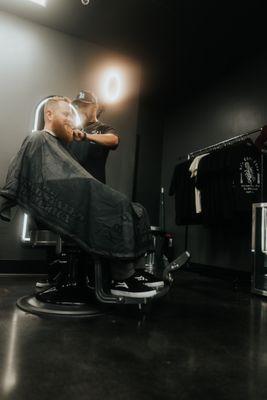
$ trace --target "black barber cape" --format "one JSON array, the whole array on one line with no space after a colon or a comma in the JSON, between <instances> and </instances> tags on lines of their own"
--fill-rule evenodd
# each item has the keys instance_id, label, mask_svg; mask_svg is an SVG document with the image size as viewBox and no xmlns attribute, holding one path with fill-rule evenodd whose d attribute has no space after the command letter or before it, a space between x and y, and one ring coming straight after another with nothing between
<instances>
[{"instance_id":1,"label":"black barber cape","mask_svg":"<svg viewBox=\"0 0 267 400\"><path fill-rule=\"evenodd\" d=\"M67 148L70 152L85 169L92 175L101 182L106 183L105 171L105 167L110 148L106 146L99 144L95 142L86 140L81 142L75 141L69 144ZM114 129L112 127L97 121L89 124L84 130L87 134L101 134L112 133L118 136Z\"/></svg>"},{"instance_id":2,"label":"black barber cape","mask_svg":"<svg viewBox=\"0 0 267 400\"><path fill-rule=\"evenodd\" d=\"M143 255L152 249L149 220L145 209L139 204L130 202L125 195L103 184L94 178L73 158L59 139L44 131L36 131L25 139L18 153L10 163L5 186L0 191L0 217L5 220L10 220L10 208L17 205L37 220L45 224L50 229L76 241L78 245L86 251L108 257L129 260Z\"/></svg>"}]
</instances>

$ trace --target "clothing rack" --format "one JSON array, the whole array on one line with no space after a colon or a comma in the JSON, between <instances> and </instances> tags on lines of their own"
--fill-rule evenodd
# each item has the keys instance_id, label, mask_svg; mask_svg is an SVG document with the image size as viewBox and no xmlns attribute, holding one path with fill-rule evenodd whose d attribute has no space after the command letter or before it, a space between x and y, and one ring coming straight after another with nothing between
<instances>
[{"instance_id":1,"label":"clothing rack","mask_svg":"<svg viewBox=\"0 0 267 400\"><path fill-rule=\"evenodd\" d=\"M189 153L185 156L179 157L179 160L190 160L190 159L202 154L207 153L232 145L236 143L241 142L247 138L249 136L256 133L260 132L262 128L258 128L248 132L217 143Z\"/></svg>"},{"instance_id":2,"label":"clothing rack","mask_svg":"<svg viewBox=\"0 0 267 400\"><path fill-rule=\"evenodd\" d=\"M187 154L187 156L179 157L179 161L183 160L183 161L192 159L193 158L197 156L205 153L209 153L215 151L232 145L236 143L244 141L248 137L253 134L260 132L261 132L262 128L259 128L252 130L245 133L217 143L213 145L211 145ZM184 247L187 252L188 250L188 241L189 225L185 225L185 238ZM263 178L263 160L261 163L261 175ZM262 189L262 197L263 195L263 187Z\"/></svg>"}]
</instances>

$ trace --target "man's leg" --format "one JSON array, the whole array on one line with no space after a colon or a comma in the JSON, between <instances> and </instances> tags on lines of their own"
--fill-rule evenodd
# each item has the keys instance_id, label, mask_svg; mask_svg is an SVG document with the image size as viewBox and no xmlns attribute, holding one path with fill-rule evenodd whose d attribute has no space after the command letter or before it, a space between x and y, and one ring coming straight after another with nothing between
<instances>
[{"instance_id":1,"label":"man's leg","mask_svg":"<svg viewBox=\"0 0 267 400\"><path fill-rule=\"evenodd\" d=\"M119 260L115 260L110 262L111 274L112 280L121 281L123 281L129 278L134 274L135 270L135 268L133 262L128 262Z\"/></svg>"}]
</instances>

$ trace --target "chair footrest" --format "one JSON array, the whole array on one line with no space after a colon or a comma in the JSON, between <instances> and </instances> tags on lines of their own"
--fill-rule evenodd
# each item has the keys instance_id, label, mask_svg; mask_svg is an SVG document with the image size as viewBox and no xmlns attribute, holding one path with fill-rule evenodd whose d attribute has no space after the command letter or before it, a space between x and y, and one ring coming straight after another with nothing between
<instances>
[{"instance_id":1,"label":"chair footrest","mask_svg":"<svg viewBox=\"0 0 267 400\"><path fill-rule=\"evenodd\" d=\"M190 257L190 253L187 251L186 251L180 255L173 261L166 266L163 272L163 279L164 281L168 281L169 279L169 275L173 273L181 268L186 264Z\"/></svg>"}]
</instances>

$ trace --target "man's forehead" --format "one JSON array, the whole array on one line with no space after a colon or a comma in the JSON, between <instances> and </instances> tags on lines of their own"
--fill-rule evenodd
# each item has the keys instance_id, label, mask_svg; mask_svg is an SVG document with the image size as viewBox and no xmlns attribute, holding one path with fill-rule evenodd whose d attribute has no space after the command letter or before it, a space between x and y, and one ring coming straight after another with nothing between
<instances>
[{"instance_id":1,"label":"man's forehead","mask_svg":"<svg viewBox=\"0 0 267 400\"><path fill-rule=\"evenodd\" d=\"M64 110L68 111L71 111L71 104L64 101L59 101L58 103L58 107L63 110L66 111Z\"/></svg>"}]
</instances>

